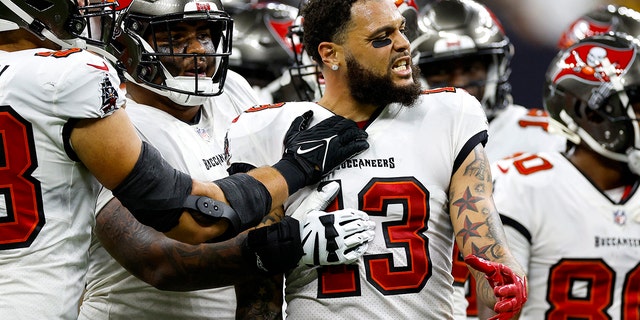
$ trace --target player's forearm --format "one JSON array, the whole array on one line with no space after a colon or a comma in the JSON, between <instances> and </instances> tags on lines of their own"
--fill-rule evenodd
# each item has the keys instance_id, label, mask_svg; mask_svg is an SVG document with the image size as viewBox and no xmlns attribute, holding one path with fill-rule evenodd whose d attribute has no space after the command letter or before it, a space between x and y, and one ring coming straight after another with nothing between
<instances>
[{"instance_id":1,"label":"player's forearm","mask_svg":"<svg viewBox=\"0 0 640 320\"><path fill-rule=\"evenodd\" d=\"M192 245L184 243L168 238L161 233L141 224L122 206L118 200L114 199L102 209L97 218L95 232L105 248L122 266L135 276L161 290L184 291L226 286L250 280L254 277L255 270L242 259L241 245L247 234L242 234L231 240L219 243Z\"/></svg>"},{"instance_id":2,"label":"player's forearm","mask_svg":"<svg viewBox=\"0 0 640 320\"><path fill-rule=\"evenodd\" d=\"M250 175L262 183L266 187L270 194L272 198L272 204L271 209L273 209L281 206L288 197L288 187L287 183L282 174L272 167L267 166L254 169L248 172L249 176Z\"/></svg>"},{"instance_id":3,"label":"player's forearm","mask_svg":"<svg viewBox=\"0 0 640 320\"><path fill-rule=\"evenodd\" d=\"M493 201L492 194L493 186L489 163L482 146L477 146L467 157L453 177L449 192L451 219L457 244L463 256L472 255L508 266L516 274L524 278L524 271L509 251L503 227ZM483 274L471 268L470 269L477 281L478 299L488 306L493 307L497 302L492 288L486 280Z\"/></svg>"}]
</instances>

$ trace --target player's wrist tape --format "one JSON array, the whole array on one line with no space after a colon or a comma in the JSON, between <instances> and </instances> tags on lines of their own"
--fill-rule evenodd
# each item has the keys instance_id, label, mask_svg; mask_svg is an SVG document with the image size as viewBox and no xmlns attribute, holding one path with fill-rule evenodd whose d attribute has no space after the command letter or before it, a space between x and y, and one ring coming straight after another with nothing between
<instances>
[{"instance_id":1,"label":"player's wrist tape","mask_svg":"<svg viewBox=\"0 0 640 320\"><path fill-rule=\"evenodd\" d=\"M272 199L270 194L266 187L259 181L246 173L238 173L213 182L221 188L228 202L235 214L235 216L229 218L236 234L250 227L257 225L271 210Z\"/></svg>"},{"instance_id":2,"label":"player's wrist tape","mask_svg":"<svg viewBox=\"0 0 640 320\"><path fill-rule=\"evenodd\" d=\"M303 250L300 237L300 227L299 222L295 219L287 216L281 221L274 224L249 231L249 232L242 245L242 255L244 260L250 265L255 267L258 272L267 275L273 275L285 272L293 268L297 265L303 254Z\"/></svg>"},{"instance_id":3,"label":"player's wrist tape","mask_svg":"<svg viewBox=\"0 0 640 320\"><path fill-rule=\"evenodd\" d=\"M289 195L291 195L300 189L307 185L307 181L309 177L314 172L307 172L303 166L295 159L293 155L285 155L282 159L272 166L274 168L279 171L287 183L288 187L288 191Z\"/></svg>"},{"instance_id":4,"label":"player's wrist tape","mask_svg":"<svg viewBox=\"0 0 640 320\"><path fill-rule=\"evenodd\" d=\"M143 224L147 225L161 232L167 232L177 225L183 210L183 205L192 189L192 180L190 176L175 169L168 164L154 147L143 141L140 155L133 169L129 174L112 192L133 215L138 220Z\"/></svg>"}]
</instances>

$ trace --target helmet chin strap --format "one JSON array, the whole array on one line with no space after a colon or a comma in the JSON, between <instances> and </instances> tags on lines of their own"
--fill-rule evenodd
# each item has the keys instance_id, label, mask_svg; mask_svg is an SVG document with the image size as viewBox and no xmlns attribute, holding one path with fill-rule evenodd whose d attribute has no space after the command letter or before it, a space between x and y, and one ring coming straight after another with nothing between
<instances>
[{"instance_id":1,"label":"helmet chin strap","mask_svg":"<svg viewBox=\"0 0 640 320\"><path fill-rule=\"evenodd\" d=\"M19 25L9 20L1 19L0 20L0 32L8 31L17 30L19 29Z\"/></svg>"}]
</instances>

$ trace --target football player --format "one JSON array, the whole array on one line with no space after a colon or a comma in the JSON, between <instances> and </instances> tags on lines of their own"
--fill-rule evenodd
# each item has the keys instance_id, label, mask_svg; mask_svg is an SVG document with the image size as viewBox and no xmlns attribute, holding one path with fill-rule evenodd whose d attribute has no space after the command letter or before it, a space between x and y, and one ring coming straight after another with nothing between
<instances>
[{"instance_id":1,"label":"football player","mask_svg":"<svg viewBox=\"0 0 640 320\"><path fill-rule=\"evenodd\" d=\"M559 53L551 62L546 73L546 86L544 90L544 104L551 117L550 125L558 128L570 143L570 149L566 153L548 152L521 155L495 162L495 202L504 223L511 250L527 271L529 282L529 299L522 309L521 319L638 319L638 277L640 269L640 195L638 191L640 166L640 48L637 41L621 33L610 33L585 38Z\"/></svg>"},{"instance_id":2,"label":"football player","mask_svg":"<svg viewBox=\"0 0 640 320\"><path fill-rule=\"evenodd\" d=\"M453 86L465 89L481 102L489 121L488 134L490 138L485 147L488 159L492 162L519 152L536 152L546 150L565 150L565 141L561 136L548 134L548 114L541 108L527 108L513 103L509 79L514 48L495 15L485 6L473 0L452 0L448 1L436 1L421 11L419 22L419 36L412 43L414 61L420 66L422 79L427 87L434 88ZM454 279L456 287L456 319L477 318L475 283L456 249L454 255Z\"/></svg>"},{"instance_id":3,"label":"football player","mask_svg":"<svg viewBox=\"0 0 640 320\"><path fill-rule=\"evenodd\" d=\"M505 319L516 313L527 297L522 270L508 251L500 222L492 202L492 183L489 165L483 146L486 141L487 122L480 103L465 91L449 87L423 92L418 80L419 70L411 61L409 39L404 35L405 20L391 0L311 0L303 11L304 44L307 51L321 69L325 80L325 92L317 103L284 103L246 110L230 127L228 137L233 167L257 167L273 161L277 156L279 143L286 131L281 125L310 109L321 119L338 113L354 120L369 133L370 148L347 162L327 177L325 181L340 181L341 190L331 208L355 207L366 212L376 223L376 236L363 257L354 265L314 268L303 265L286 274L286 313L293 319L363 319L447 319L453 316L451 262L454 239L474 267L490 274L488 282L480 272L473 271L483 289L481 300L500 312ZM296 207L300 197L313 189L303 189L288 202L288 212Z\"/></svg>"},{"instance_id":4,"label":"football player","mask_svg":"<svg viewBox=\"0 0 640 320\"><path fill-rule=\"evenodd\" d=\"M55 319L76 319L84 282L90 234L99 182L114 193L118 199L141 219L157 228L167 231L176 227L188 208L214 216L221 221L242 219L245 223L261 219L272 207L278 207L291 190L315 181L313 177L327 172L335 165L366 147L359 138L364 137L352 128L341 132L333 125L305 130L305 121L298 121L292 128L289 145L317 138L349 135L341 142L354 141L337 152L331 152L324 167L303 159L313 154L288 156L283 165L301 169L285 178L278 170L269 167L261 168L258 173L219 180L215 183L195 180L167 164L156 149L141 141L123 108L124 98L115 68L99 56L82 49L88 45L99 52L113 35L115 15L127 8L130 1L95 1L57 0L44 2L0 0L0 116L2 185L0 217L0 267L4 271L0 281L3 297L0 301L0 314L4 318ZM298 263L303 245L295 239L278 238L278 230L285 228L295 235L300 232L297 220L242 234L234 240L239 244L232 246L237 262L243 260L248 274L263 270L288 268ZM285 246L294 250L283 250L279 261L266 265L258 257L272 254L269 250ZM86 26L100 26L100 36L93 32ZM265 241L242 241L255 236ZM158 71L143 65L141 71ZM346 122L341 129L357 127ZM236 266L226 266L237 271Z\"/></svg>"},{"instance_id":5,"label":"football player","mask_svg":"<svg viewBox=\"0 0 640 320\"><path fill-rule=\"evenodd\" d=\"M223 139L227 127L236 116L247 107L257 103L254 93L247 81L234 71L227 70L232 28L232 21L219 1L168 0L156 1L136 0L122 19L123 29L107 49L118 61L126 78L128 96L127 111L142 138L153 144L174 167L202 180L215 180L227 175ZM104 188L98 202L98 212L92 241L86 291L80 312L80 319L134 318L139 319L202 319L214 315L218 319L234 319L236 310L235 293L232 287L180 292L160 291L144 281L163 289L192 290L233 283L235 270L229 270L231 274L213 271L211 254L219 254L222 260L226 256L209 249L214 245L192 246L170 241L155 231L139 223ZM154 65L159 68L155 78L146 77L138 71L141 65ZM187 237L168 232L170 236L192 244L197 244L212 239ZM218 226L202 220L194 220L195 224L203 224L205 228ZM185 263L201 265L200 270L184 267ZM180 279L182 268L189 269L190 275ZM220 232L212 231L209 237L218 240ZM188 96L184 91L192 91L198 87L198 91ZM174 9L156 10L157 6ZM206 93L220 93L213 98ZM216 85L224 81L224 92L222 87ZM279 221L280 217L268 217ZM354 216L353 221L361 220ZM246 282L250 279L245 273Z\"/></svg>"}]
</instances>

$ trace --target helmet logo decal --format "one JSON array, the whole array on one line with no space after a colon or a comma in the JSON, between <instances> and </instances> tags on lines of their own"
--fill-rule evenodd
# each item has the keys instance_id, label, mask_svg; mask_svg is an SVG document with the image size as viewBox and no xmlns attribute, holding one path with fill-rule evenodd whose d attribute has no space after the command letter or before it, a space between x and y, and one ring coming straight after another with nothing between
<instances>
[{"instance_id":1,"label":"helmet logo decal","mask_svg":"<svg viewBox=\"0 0 640 320\"><path fill-rule=\"evenodd\" d=\"M193 11L207 12L210 11L217 11L219 10L214 2L190 2L186 4L185 5L184 12Z\"/></svg>"},{"instance_id":2,"label":"helmet logo decal","mask_svg":"<svg viewBox=\"0 0 640 320\"><path fill-rule=\"evenodd\" d=\"M610 82L610 75L620 75L626 73L629 67L632 63L635 55L635 50L631 49L620 50L608 47L603 47L590 44L586 44L575 47L566 53L562 59L558 61L559 72L552 77L555 84L565 77L575 77L585 82Z\"/></svg>"},{"instance_id":3,"label":"helmet logo decal","mask_svg":"<svg viewBox=\"0 0 640 320\"><path fill-rule=\"evenodd\" d=\"M281 21L275 20L267 17L267 24L268 29L278 41L283 48L291 55L294 49L294 45L289 37L288 38L289 27L293 25L294 20L288 19Z\"/></svg>"},{"instance_id":4,"label":"helmet logo decal","mask_svg":"<svg viewBox=\"0 0 640 320\"><path fill-rule=\"evenodd\" d=\"M599 24L595 21L591 21L583 19L578 19L569 27L568 31L563 34L559 42L559 46L568 46L576 42L580 39L594 35L599 34L603 34L611 31L612 27L611 23L601 23Z\"/></svg>"}]
</instances>

